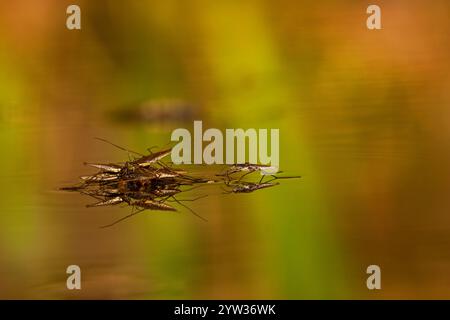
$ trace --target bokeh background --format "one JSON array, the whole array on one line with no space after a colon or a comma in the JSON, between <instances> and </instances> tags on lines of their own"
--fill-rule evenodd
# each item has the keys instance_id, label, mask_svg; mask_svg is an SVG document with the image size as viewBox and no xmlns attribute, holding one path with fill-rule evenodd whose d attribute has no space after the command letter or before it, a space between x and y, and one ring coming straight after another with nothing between
<instances>
[{"instance_id":1,"label":"bokeh background","mask_svg":"<svg viewBox=\"0 0 450 320\"><path fill-rule=\"evenodd\" d=\"M322 298L450 298L450 77L449 48L450 5L447 0L425 1L244 1L112 1L0 0L0 298L198 299L257 298L285 299ZM281 170L304 177L299 181L283 181L281 186L246 195L216 195L197 201L192 207L210 221L206 224L187 213L147 213L109 229L97 228L130 212L128 208L84 208L93 200L77 194L60 192L57 188L77 181L79 176L93 171L83 166L84 161L126 161L127 154L93 139L98 136L138 151L169 142L171 130L180 127L191 128L193 119L203 120L204 127L229 128L280 128ZM377 3L382 9L382 30L372 32L366 28L366 6ZM82 291L66 290L66 268L73 263L82 268ZM78 3L82 12L82 31L66 30L66 7ZM382 291L366 290L366 268L375 263L382 269Z\"/></svg>"}]
</instances>

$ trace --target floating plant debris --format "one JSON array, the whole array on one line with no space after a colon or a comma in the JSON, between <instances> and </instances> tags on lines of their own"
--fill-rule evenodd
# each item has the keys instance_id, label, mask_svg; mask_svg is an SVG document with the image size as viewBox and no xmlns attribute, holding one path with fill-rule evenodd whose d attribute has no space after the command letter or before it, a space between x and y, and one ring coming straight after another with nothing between
<instances>
[{"instance_id":1,"label":"floating plant debris","mask_svg":"<svg viewBox=\"0 0 450 320\"><path fill-rule=\"evenodd\" d=\"M86 163L84 164L98 170L95 174L80 177L80 181L77 185L60 188L62 190L76 192L90 196L96 199L96 203L88 204L87 207L111 206L122 204L127 204L133 208L131 214L102 227L110 227L132 216L147 210L170 211L178 211L174 204L182 206L201 219L207 221L182 202L193 201L209 196L206 194L199 197L188 199L179 199L178 195L185 194L198 187L208 185L217 185L221 186L225 194L249 193L278 185L274 180L300 178L300 176L289 176L263 175L256 181L249 181L253 173L261 172L267 166L255 164L233 164L211 177L190 174L185 170L164 160L171 152L171 148L153 152L149 150L149 154L142 154L128 150L103 139L98 139L136 156L131 160L119 163Z\"/></svg>"}]
</instances>

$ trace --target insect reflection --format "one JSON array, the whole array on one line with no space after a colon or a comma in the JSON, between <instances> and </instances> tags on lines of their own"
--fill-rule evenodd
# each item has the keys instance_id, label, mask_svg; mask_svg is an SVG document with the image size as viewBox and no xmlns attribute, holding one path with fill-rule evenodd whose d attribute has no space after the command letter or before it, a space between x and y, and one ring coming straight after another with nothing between
<instances>
[{"instance_id":1,"label":"insect reflection","mask_svg":"<svg viewBox=\"0 0 450 320\"><path fill-rule=\"evenodd\" d=\"M208 221L183 202L192 202L209 195L203 195L195 198L179 199L179 194L185 194L201 186L212 185L220 185L226 194L251 193L255 191L272 187L279 185L278 179L293 179L300 178L300 176L286 176L264 175L257 181L249 180L253 173L260 173L272 167L262 165L245 163L228 166L224 172L216 174L214 178L200 176L195 176L180 168L171 166L163 160L171 153L171 148L151 153L151 148L148 149L149 154L142 154L122 147L101 138L96 138L128 153L128 161L117 163L94 163L86 162L85 165L99 170L93 174L80 177L80 181L77 185L60 188L62 190L76 192L87 195L96 199L96 203L88 204L87 207L95 207L112 206L124 204L133 208L131 213L109 224L102 226L102 228L111 227L131 217L148 210L157 211L173 212L178 211L176 205L181 206L203 221ZM267 181L263 181L266 176L270 177Z\"/></svg>"}]
</instances>

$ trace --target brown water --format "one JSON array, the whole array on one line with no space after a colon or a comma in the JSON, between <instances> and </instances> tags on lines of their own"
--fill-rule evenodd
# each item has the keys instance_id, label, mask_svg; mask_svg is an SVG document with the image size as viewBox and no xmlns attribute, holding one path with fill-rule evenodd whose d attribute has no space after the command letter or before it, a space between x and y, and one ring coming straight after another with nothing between
<instances>
[{"instance_id":1,"label":"brown water","mask_svg":"<svg viewBox=\"0 0 450 320\"><path fill-rule=\"evenodd\" d=\"M187 6L170 1L159 4L131 0L125 7L109 0L99 4L83 3L83 30L75 33L60 26L66 7L46 0L32 6L24 0L0 5L0 140L3 153L0 162L1 191L0 212L0 298L417 298L450 298L450 242L449 93L449 31L447 2L399 1L394 4L382 0L383 30L371 32L365 28L365 5L348 2L302 5L294 1L239 4L196 1ZM192 207L209 221L204 223L185 210L178 213L153 212L142 214L107 230L97 228L131 212L126 207L84 208L93 201L85 196L57 191L62 186L76 182L79 176L92 172L83 162L127 161L127 154L92 138L101 137L137 151L169 142L171 130L180 127L192 128L193 115L208 128L280 128L281 169L290 174L302 174L302 181L284 181L280 186L246 195L222 195L214 189L209 197L195 202ZM166 98L183 100L193 113L183 121L166 118L135 122L121 121L112 115L119 110L133 110L143 101L159 101ZM366 268L375 263L382 269L382 290L373 293L366 288ZM73 263L82 269L82 291L66 290L66 268Z\"/></svg>"}]
</instances>

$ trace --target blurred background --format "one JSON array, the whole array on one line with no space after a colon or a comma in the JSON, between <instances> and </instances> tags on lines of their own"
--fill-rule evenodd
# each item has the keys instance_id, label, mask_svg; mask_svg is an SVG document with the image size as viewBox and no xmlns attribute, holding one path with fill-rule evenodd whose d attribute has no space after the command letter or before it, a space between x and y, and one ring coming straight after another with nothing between
<instances>
[{"instance_id":1,"label":"blurred background","mask_svg":"<svg viewBox=\"0 0 450 320\"><path fill-rule=\"evenodd\" d=\"M448 1L325 1L315 2L291 0L269 1L110 1L2 0L0 4L0 231L0 298L55 299L97 298L104 299L165 299L450 298L450 77L449 48L450 5ZM150 146L168 144L173 128L191 128L194 120L202 120L205 128L280 128L280 164L283 171L304 176L300 181L284 181L280 186L245 195L216 195L194 202L193 208L210 221L206 224L184 211L178 213L153 212L139 215L110 229L97 228L129 213L129 207L84 208L93 200L78 194L60 192L57 188L76 182L80 175L92 173L82 162L110 162L127 160L127 154L93 138L101 137L142 153ZM369 291L366 287L366 268L373 263L382 267L382 290ZM377 3L382 9L382 30L371 31L366 28L366 7ZM66 268L73 263L82 269L82 290L66 290ZM66 7L77 3L81 8L81 30L66 29Z\"/></svg>"}]
</instances>

